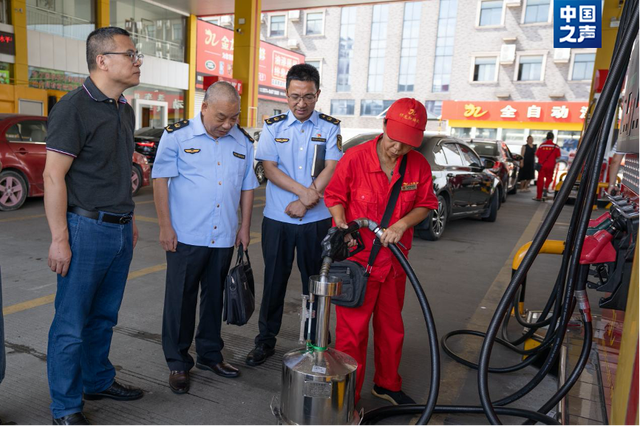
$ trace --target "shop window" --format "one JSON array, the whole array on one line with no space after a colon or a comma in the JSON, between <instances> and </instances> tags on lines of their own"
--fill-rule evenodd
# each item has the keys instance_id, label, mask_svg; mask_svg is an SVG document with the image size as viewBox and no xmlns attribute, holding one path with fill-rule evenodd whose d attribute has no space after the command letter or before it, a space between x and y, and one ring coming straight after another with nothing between
<instances>
[{"instance_id":1,"label":"shop window","mask_svg":"<svg viewBox=\"0 0 640 426\"><path fill-rule=\"evenodd\" d=\"M271 15L269 19L269 37L284 37L286 34L286 15Z\"/></svg>"},{"instance_id":2,"label":"shop window","mask_svg":"<svg viewBox=\"0 0 640 426\"><path fill-rule=\"evenodd\" d=\"M307 12L305 15L305 35L322 35L324 31L324 12Z\"/></svg>"},{"instance_id":3,"label":"shop window","mask_svg":"<svg viewBox=\"0 0 640 426\"><path fill-rule=\"evenodd\" d=\"M586 81L592 79L595 60L595 53L576 53L573 58L573 63L571 75L571 80L578 81Z\"/></svg>"},{"instance_id":4,"label":"shop window","mask_svg":"<svg viewBox=\"0 0 640 426\"><path fill-rule=\"evenodd\" d=\"M11 17L10 8L10 1L8 0L0 0L0 23L9 24L10 26L11 22L10 17Z\"/></svg>"},{"instance_id":5,"label":"shop window","mask_svg":"<svg viewBox=\"0 0 640 426\"><path fill-rule=\"evenodd\" d=\"M534 142L537 146L541 146L539 145L546 140L546 136L549 130L532 130L531 129L530 134L533 138Z\"/></svg>"},{"instance_id":6,"label":"shop window","mask_svg":"<svg viewBox=\"0 0 640 426\"><path fill-rule=\"evenodd\" d=\"M63 1L43 0L26 0L27 22L27 29L57 35L62 37L82 40L86 40L87 36L95 29L95 1L79 0L67 0Z\"/></svg>"},{"instance_id":7,"label":"shop window","mask_svg":"<svg viewBox=\"0 0 640 426\"><path fill-rule=\"evenodd\" d=\"M476 128L475 136L476 138L491 139L496 139L497 137L497 129L493 128Z\"/></svg>"},{"instance_id":8,"label":"shop window","mask_svg":"<svg viewBox=\"0 0 640 426\"><path fill-rule=\"evenodd\" d=\"M335 115L350 116L354 115L355 109L355 100L351 100L341 99L337 100L331 100L331 115Z\"/></svg>"},{"instance_id":9,"label":"shop window","mask_svg":"<svg viewBox=\"0 0 640 426\"><path fill-rule=\"evenodd\" d=\"M472 128L451 128L451 135L460 138L470 138L471 136L471 132Z\"/></svg>"},{"instance_id":10,"label":"shop window","mask_svg":"<svg viewBox=\"0 0 640 426\"><path fill-rule=\"evenodd\" d=\"M480 7L478 25L482 27L489 26L498 26L502 25L502 21L503 7L504 2L501 0L496 1L494 0L480 0Z\"/></svg>"},{"instance_id":11,"label":"shop window","mask_svg":"<svg viewBox=\"0 0 640 426\"><path fill-rule=\"evenodd\" d=\"M523 55L518 57L517 72L517 81L543 81L543 73L544 55L535 55L527 56Z\"/></svg>"},{"instance_id":12,"label":"shop window","mask_svg":"<svg viewBox=\"0 0 640 426\"><path fill-rule=\"evenodd\" d=\"M377 116L383 113L390 107L393 102L392 100L361 100L360 116Z\"/></svg>"},{"instance_id":13,"label":"shop window","mask_svg":"<svg viewBox=\"0 0 640 426\"><path fill-rule=\"evenodd\" d=\"M497 57L476 57L474 61L473 76L473 82L496 82Z\"/></svg>"},{"instance_id":14,"label":"shop window","mask_svg":"<svg viewBox=\"0 0 640 426\"><path fill-rule=\"evenodd\" d=\"M502 131L503 139L507 144L512 145L521 145L526 142L525 137L525 129L503 129Z\"/></svg>"},{"instance_id":15,"label":"shop window","mask_svg":"<svg viewBox=\"0 0 640 426\"><path fill-rule=\"evenodd\" d=\"M111 25L123 28L129 32L137 50L146 56L151 56L179 62L185 62L186 17L177 13L143 1L119 0L110 0L110 7Z\"/></svg>"},{"instance_id":16,"label":"shop window","mask_svg":"<svg viewBox=\"0 0 640 426\"><path fill-rule=\"evenodd\" d=\"M535 23L544 23L549 22L550 14L550 4L551 0L526 0L526 5L524 9L524 17L523 22L524 24Z\"/></svg>"}]
</instances>

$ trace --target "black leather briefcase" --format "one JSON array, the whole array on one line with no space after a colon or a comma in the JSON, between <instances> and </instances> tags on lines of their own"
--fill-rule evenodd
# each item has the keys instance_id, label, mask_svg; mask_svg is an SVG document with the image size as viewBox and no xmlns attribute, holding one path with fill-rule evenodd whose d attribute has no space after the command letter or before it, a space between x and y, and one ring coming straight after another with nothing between
<instances>
[{"instance_id":1,"label":"black leather briefcase","mask_svg":"<svg viewBox=\"0 0 640 426\"><path fill-rule=\"evenodd\" d=\"M226 323L241 326L247 323L251 317L255 309L255 299L254 280L248 252L244 250L241 244L238 250L236 265L230 269L225 282L225 290L223 308L223 319Z\"/></svg>"}]
</instances>

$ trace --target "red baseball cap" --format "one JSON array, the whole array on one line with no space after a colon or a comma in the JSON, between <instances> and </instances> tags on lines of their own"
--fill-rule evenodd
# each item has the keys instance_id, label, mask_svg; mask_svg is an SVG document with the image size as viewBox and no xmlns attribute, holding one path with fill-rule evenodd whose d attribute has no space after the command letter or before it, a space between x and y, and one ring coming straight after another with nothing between
<instances>
[{"instance_id":1,"label":"red baseball cap","mask_svg":"<svg viewBox=\"0 0 640 426\"><path fill-rule=\"evenodd\" d=\"M393 103L386 113L386 132L389 138L414 147L418 147L422 144L423 135L427 121L427 114L425 106L420 102L412 98L401 98Z\"/></svg>"}]
</instances>

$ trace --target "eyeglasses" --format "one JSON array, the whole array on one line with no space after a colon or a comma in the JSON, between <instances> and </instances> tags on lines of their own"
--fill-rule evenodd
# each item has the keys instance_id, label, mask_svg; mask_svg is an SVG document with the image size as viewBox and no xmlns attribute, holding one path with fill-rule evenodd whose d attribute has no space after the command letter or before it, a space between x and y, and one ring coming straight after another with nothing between
<instances>
[{"instance_id":1,"label":"eyeglasses","mask_svg":"<svg viewBox=\"0 0 640 426\"><path fill-rule=\"evenodd\" d=\"M105 52L101 54L104 55L124 55L128 56L133 64L135 64L138 60L142 63L144 58L144 54L138 52L128 51L126 52Z\"/></svg>"},{"instance_id":2,"label":"eyeglasses","mask_svg":"<svg viewBox=\"0 0 640 426\"><path fill-rule=\"evenodd\" d=\"M296 94L288 95L287 96L289 99L296 103L303 99L307 102L311 102L315 100L317 95L317 92L313 94L309 94L302 96Z\"/></svg>"}]
</instances>

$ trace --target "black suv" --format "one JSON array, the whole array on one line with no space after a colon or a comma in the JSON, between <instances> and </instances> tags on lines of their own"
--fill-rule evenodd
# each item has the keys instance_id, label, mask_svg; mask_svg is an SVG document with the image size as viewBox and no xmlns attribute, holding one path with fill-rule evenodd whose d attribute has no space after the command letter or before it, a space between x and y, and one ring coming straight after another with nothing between
<instances>
[{"instance_id":1,"label":"black suv","mask_svg":"<svg viewBox=\"0 0 640 426\"><path fill-rule=\"evenodd\" d=\"M438 199L438 208L432 211L423 222L415 226L415 231L420 238L433 241L438 240L441 236L448 221L454 219L473 216L479 217L488 222L494 222L497 217L497 212L500 206L501 182L499 178L489 170L495 165L493 161L488 159L482 160L475 151L461 140L454 137L438 134L425 134L421 147L415 149L423 154L431 166L434 191ZM343 148L345 152L352 147L375 138L380 133L368 133L359 135L345 142Z\"/></svg>"}]
</instances>

